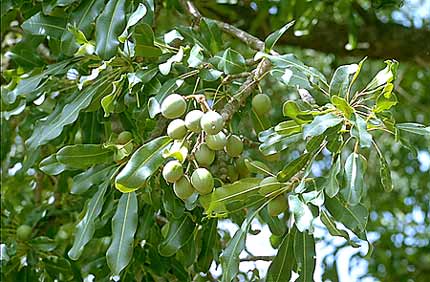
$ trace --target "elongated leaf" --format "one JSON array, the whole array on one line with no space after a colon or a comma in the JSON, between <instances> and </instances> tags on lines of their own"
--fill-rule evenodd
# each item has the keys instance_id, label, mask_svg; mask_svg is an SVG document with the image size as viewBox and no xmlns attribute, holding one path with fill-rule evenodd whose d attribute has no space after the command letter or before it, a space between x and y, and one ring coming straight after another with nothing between
<instances>
[{"instance_id":1,"label":"elongated leaf","mask_svg":"<svg viewBox=\"0 0 430 282\"><path fill-rule=\"evenodd\" d=\"M78 91L74 93L72 99L64 105L60 105L43 121L38 123L35 128L31 137L25 143L33 150L42 145L59 136L65 126L74 122L75 122L79 115L79 112L89 106L90 102L98 93L100 91L99 95L105 93L111 88L107 87L104 81L103 83L94 84L80 92Z\"/></svg>"},{"instance_id":2,"label":"elongated leaf","mask_svg":"<svg viewBox=\"0 0 430 282\"><path fill-rule=\"evenodd\" d=\"M292 144L296 143L303 140L303 137L302 133L298 133L287 136L284 136L275 132L264 138L264 142L262 139L259 140L263 142L259 147L260 151L265 155L269 155L274 154L286 149Z\"/></svg>"},{"instance_id":3,"label":"elongated leaf","mask_svg":"<svg viewBox=\"0 0 430 282\"><path fill-rule=\"evenodd\" d=\"M199 45L195 44L192 48L190 52L189 58L187 60L188 66L194 68L196 68L203 62L204 58L202 51L203 50Z\"/></svg>"},{"instance_id":4,"label":"elongated leaf","mask_svg":"<svg viewBox=\"0 0 430 282\"><path fill-rule=\"evenodd\" d=\"M48 16L44 16L41 12L39 12L27 20L21 25L24 31L30 34L37 35L48 36L59 39L65 30L66 23L66 19L64 18Z\"/></svg>"},{"instance_id":5,"label":"elongated leaf","mask_svg":"<svg viewBox=\"0 0 430 282\"><path fill-rule=\"evenodd\" d=\"M109 184L109 180L101 184L99 188L92 198L88 202L85 215L81 221L77 224L76 229L76 233L74 242L72 247L69 251L68 254L71 259L76 260L80 257L83 251L85 246L92 238L94 234L95 230L95 220L99 215L102 209L104 202L104 196L106 192L107 188Z\"/></svg>"},{"instance_id":6,"label":"elongated leaf","mask_svg":"<svg viewBox=\"0 0 430 282\"><path fill-rule=\"evenodd\" d=\"M338 109L342 112L347 119L350 119L351 117L354 112L354 110L344 98L335 95L331 97L331 103Z\"/></svg>"},{"instance_id":7,"label":"elongated leaf","mask_svg":"<svg viewBox=\"0 0 430 282\"><path fill-rule=\"evenodd\" d=\"M354 206L359 203L361 198L364 191L364 176L366 165L365 159L359 154L354 152L350 154L345 163L345 168L346 186L341 192L344 197L349 204Z\"/></svg>"},{"instance_id":8,"label":"elongated leaf","mask_svg":"<svg viewBox=\"0 0 430 282\"><path fill-rule=\"evenodd\" d=\"M130 16L128 20L125 28L122 33L119 37L119 41L123 43L125 42L125 41L128 37L128 29L135 25L145 16L147 12L147 8L146 7L143 3L139 3L138 7L136 9Z\"/></svg>"},{"instance_id":9,"label":"elongated leaf","mask_svg":"<svg viewBox=\"0 0 430 282\"><path fill-rule=\"evenodd\" d=\"M240 253L244 250L245 246L245 242L248 231L252 221L259 211L261 209L265 206L264 205L258 209L254 210L248 212L247 216L243 222L240 229L238 229L231 240L229 241L220 258L223 272L222 278L221 282L230 282L237 274L239 270L239 265L240 261L239 257Z\"/></svg>"},{"instance_id":10,"label":"elongated leaf","mask_svg":"<svg viewBox=\"0 0 430 282\"><path fill-rule=\"evenodd\" d=\"M66 146L61 149L56 153L56 157L59 162L71 168L87 168L93 165L100 164L109 163L113 163L113 158L114 152L111 150L105 148L101 145L95 144L78 144Z\"/></svg>"},{"instance_id":11,"label":"elongated leaf","mask_svg":"<svg viewBox=\"0 0 430 282\"><path fill-rule=\"evenodd\" d=\"M281 220L280 218L276 217L270 216L266 207L265 209L261 210L260 215L264 222L267 223L272 234L279 236L282 236L286 231L286 227L285 220Z\"/></svg>"},{"instance_id":12,"label":"elongated leaf","mask_svg":"<svg viewBox=\"0 0 430 282\"><path fill-rule=\"evenodd\" d=\"M387 83L389 83L393 81L396 75L398 66L398 62L394 60L386 60L385 62L387 65L384 69L379 72L378 73L366 87L367 90L371 90L379 87Z\"/></svg>"},{"instance_id":13,"label":"elongated leaf","mask_svg":"<svg viewBox=\"0 0 430 282\"><path fill-rule=\"evenodd\" d=\"M383 154L380 154L378 150L378 154L380 162L380 171L381 183L385 191L389 192L393 190L393 185L392 181L391 172L390 168Z\"/></svg>"},{"instance_id":14,"label":"elongated leaf","mask_svg":"<svg viewBox=\"0 0 430 282\"><path fill-rule=\"evenodd\" d=\"M218 69L222 70L224 73L229 74L234 74L242 72L245 70L245 60L243 56L241 54L234 50L230 48L229 48L224 51L222 58L221 56L218 65Z\"/></svg>"},{"instance_id":15,"label":"elongated leaf","mask_svg":"<svg viewBox=\"0 0 430 282\"><path fill-rule=\"evenodd\" d=\"M305 167L308 163L310 158L311 158L311 154L310 153L306 153L301 155L301 156L287 164L277 175L277 179L281 182L285 182L295 175Z\"/></svg>"},{"instance_id":16,"label":"elongated leaf","mask_svg":"<svg viewBox=\"0 0 430 282\"><path fill-rule=\"evenodd\" d=\"M293 21L291 21L278 30L277 30L269 35L267 37L265 40L265 52L269 52L273 48L276 43L289 28L293 26L295 22Z\"/></svg>"},{"instance_id":17,"label":"elongated leaf","mask_svg":"<svg viewBox=\"0 0 430 282\"><path fill-rule=\"evenodd\" d=\"M311 225L314 218L310 209L305 203L303 203L297 195L289 195L288 197L289 209L292 214L293 214L295 222L295 224L300 232L311 229Z\"/></svg>"},{"instance_id":18,"label":"elongated leaf","mask_svg":"<svg viewBox=\"0 0 430 282\"><path fill-rule=\"evenodd\" d=\"M168 95L172 93L178 89L183 85L184 81L185 80L174 78L172 78L163 83L163 84L155 97L160 104Z\"/></svg>"},{"instance_id":19,"label":"elongated leaf","mask_svg":"<svg viewBox=\"0 0 430 282\"><path fill-rule=\"evenodd\" d=\"M395 94L391 92L394 90L394 86L392 83L388 83L384 88L382 92L379 95L376 100L376 103L372 110L374 111L372 112L379 113L390 109L399 102Z\"/></svg>"},{"instance_id":20,"label":"elongated leaf","mask_svg":"<svg viewBox=\"0 0 430 282\"><path fill-rule=\"evenodd\" d=\"M56 158L55 154L53 154L42 160L39 165L40 170L49 175L57 175L61 173L65 170L67 169L66 165L59 162Z\"/></svg>"},{"instance_id":21,"label":"elongated leaf","mask_svg":"<svg viewBox=\"0 0 430 282\"><path fill-rule=\"evenodd\" d=\"M251 173L255 173L265 175L271 175L271 171L269 167L264 163L259 161L254 161L246 159L245 160L245 164L248 169Z\"/></svg>"},{"instance_id":22,"label":"elongated leaf","mask_svg":"<svg viewBox=\"0 0 430 282\"><path fill-rule=\"evenodd\" d=\"M337 196L335 197L326 199L326 206L330 213L332 214L336 221L343 223L346 227L358 234L364 230L366 226L368 218L368 211L363 205L359 204L355 206L351 206L344 202Z\"/></svg>"},{"instance_id":23,"label":"elongated leaf","mask_svg":"<svg viewBox=\"0 0 430 282\"><path fill-rule=\"evenodd\" d=\"M140 147L132 156L125 167L120 171L115 180L115 187L122 192L130 192L136 190L144 185L146 180L164 163L164 159L162 155L163 152L171 142L170 137L159 137Z\"/></svg>"},{"instance_id":24,"label":"elongated leaf","mask_svg":"<svg viewBox=\"0 0 430 282\"><path fill-rule=\"evenodd\" d=\"M294 241L295 233L296 235L297 229L293 227L288 234L284 237L276 255L268 269L266 281L269 282L277 282L290 281L291 275L295 262L293 245Z\"/></svg>"},{"instance_id":25,"label":"elongated leaf","mask_svg":"<svg viewBox=\"0 0 430 282\"><path fill-rule=\"evenodd\" d=\"M350 64L352 65L347 65L341 66L337 68L330 83L329 92L330 96L334 96L335 95L341 97L345 97L347 93L351 80L351 76L356 73L356 72L359 68L360 67L356 64Z\"/></svg>"},{"instance_id":26,"label":"elongated leaf","mask_svg":"<svg viewBox=\"0 0 430 282\"><path fill-rule=\"evenodd\" d=\"M94 185L100 184L101 182L106 180L106 179L111 177L116 169L115 165L110 166L98 165L100 166L95 166L73 177L73 183L71 189L71 194L81 194L86 192L90 188Z\"/></svg>"},{"instance_id":27,"label":"elongated leaf","mask_svg":"<svg viewBox=\"0 0 430 282\"><path fill-rule=\"evenodd\" d=\"M294 240L294 255L296 259L300 271L298 279L295 281L301 281L305 282L313 280L313 275L315 268L316 258L315 245L315 241L313 235L308 234L305 230L304 232L296 232Z\"/></svg>"},{"instance_id":28,"label":"elongated leaf","mask_svg":"<svg viewBox=\"0 0 430 282\"><path fill-rule=\"evenodd\" d=\"M420 135L430 137L430 126L425 127L427 126L421 124L415 123L398 123L400 124L396 124L396 128L397 128L402 131L406 131L406 132Z\"/></svg>"},{"instance_id":29,"label":"elongated leaf","mask_svg":"<svg viewBox=\"0 0 430 282\"><path fill-rule=\"evenodd\" d=\"M353 122L354 126L351 131L351 135L359 140L360 147L365 148L369 148L372 144L372 135L368 133L367 128L367 124L365 120L359 115L355 113L355 118Z\"/></svg>"},{"instance_id":30,"label":"elongated leaf","mask_svg":"<svg viewBox=\"0 0 430 282\"><path fill-rule=\"evenodd\" d=\"M197 267L198 271L206 273L209 269L211 265L214 258L214 253L217 253L214 250L219 239L219 235L217 231L217 227L218 219L211 219L208 223L203 226L202 241L202 245L200 253L197 260Z\"/></svg>"},{"instance_id":31,"label":"elongated leaf","mask_svg":"<svg viewBox=\"0 0 430 282\"><path fill-rule=\"evenodd\" d=\"M134 192L122 194L115 214L112 220L112 241L110 246L107 251L106 256L107 263L109 267L114 275L119 275L122 270L126 267L132 258L133 250L134 236L137 228L138 218L138 203L136 195Z\"/></svg>"},{"instance_id":32,"label":"elongated leaf","mask_svg":"<svg viewBox=\"0 0 430 282\"><path fill-rule=\"evenodd\" d=\"M329 232L332 236L337 236L345 238L350 244L351 246L355 247L359 247L360 245L350 240L350 237L347 231L340 229L336 226L336 222L334 220L326 211L322 210L320 214L320 218L322 222L326 227Z\"/></svg>"},{"instance_id":33,"label":"elongated leaf","mask_svg":"<svg viewBox=\"0 0 430 282\"><path fill-rule=\"evenodd\" d=\"M323 115L315 117L315 118L310 124L306 124L303 128L303 138L305 139L308 137L317 136L322 134L326 130L331 127L335 126L340 123L342 122L342 118L339 117L332 113L328 113Z\"/></svg>"},{"instance_id":34,"label":"elongated leaf","mask_svg":"<svg viewBox=\"0 0 430 282\"><path fill-rule=\"evenodd\" d=\"M341 164L339 155L334 163L333 163L328 176L327 180L324 185L324 189L326 194L331 198L335 196L338 192L340 187L339 186L339 182L336 176L340 173L341 169Z\"/></svg>"},{"instance_id":35,"label":"elongated leaf","mask_svg":"<svg viewBox=\"0 0 430 282\"><path fill-rule=\"evenodd\" d=\"M116 54L119 43L118 37L124 29L125 25L125 0L109 0L105 7L104 11L102 13L98 18L96 22L96 53L103 59L107 60L111 58Z\"/></svg>"},{"instance_id":36,"label":"elongated leaf","mask_svg":"<svg viewBox=\"0 0 430 282\"><path fill-rule=\"evenodd\" d=\"M170 222L169 226L169 230L165 240L160 244L158 248L159 252L162 256L171 256L175 254L179 249L185 245L192 236L194 231L195 225L190 216L184 215L182 218L176 219Z\"/></svg>"}]
</instances>

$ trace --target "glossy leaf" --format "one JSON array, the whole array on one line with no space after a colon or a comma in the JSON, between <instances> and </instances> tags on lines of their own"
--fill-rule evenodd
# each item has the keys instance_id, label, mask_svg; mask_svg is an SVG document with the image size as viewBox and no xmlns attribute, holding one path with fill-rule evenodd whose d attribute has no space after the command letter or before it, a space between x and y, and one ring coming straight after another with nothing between
<instances>
[{"instance_id":1,"label":"glossy leaf","mask_svg":"<svg viewBox=\"0 0 430 282\"><path fill-rule=\"evenodd\" d=\"M289 195L288 197L289 209L292 214L293 214L296 227L300 232L304 232L306 230L310 230L311 228L312 222L314 218L310 209L305 203L303 203L297 195Z\"/></svg>"},{"instance_id":2,"label":"glossy leaf","mask_svg":"<svg viewBox=\"0 0 430 282\"><path fill-rule=\"evenodd\" d=\"M37 35L48 36L59 39L65 30L66 22L64 18L59 17L45 16L40 12L39 12L24 22L22 25L23 30L28 33L33 35Z\"/></svg>"},{"instance_id":3,"label":"glossy leaf","mask_svg":"<svg viewBox=\"0 0 430 282\"><path fill-rule=\"evenodd\" d=\"M295 22L293 21L291 21L278 30L268 35L266 39L265 40L265 51L268 52L272 49L276 43L289 28L293 26Z\"/></svg>"},{"instance_id":4,"label":"glossy leaf","mask_svg":"<svg viewBox=\"0 0 430 282\"><path fill-rule=\"evenodd\" d=\"M347 94L348 88L350 84L351 80L351 75L355 74L359 67L357 64L352 64L350 65L344 65L337 68L334 74L330 83L329 92L330 96L334 96L335 95L341 97L345 97Z\"/></svg>"},{"instance_id":5,"label":"glossy leaf","mask_svg":"<svg viewBox=\"0 0 430 282\"><path fill-rule=\"evenodd\" d=\"M277 254L270 265L268 269L266 281L269 282L275 282L290 281L291 276L292 272L295 262L294 251L293 247L294 239L297 229L292 228L288 234L284 237L278 250Z\"/></svg>"},{"instance_id":6,"label":"glossy leaf","mask_svg":"<svg viewBox=\"0 0 430 282\"><path fill-rule=\"evenodd\" d=\"M94 234L95 230L95 220L99 215L102 209L104 202L104 196L106 192L108 186L110 182L105 180L100 186L97 191L94 195L88 202L86 206L86 211L85 215L82 219L76 226L76 232L74 242L72 248L69 250L68 255L71 259L75 260L79 259L86 245L92 238Z\"/></svg>"},{"instance_id":7,"label":"glossy leaf","mask_svg":"<svg viewBox=\"0 0 430 282\"><path fill-rule=\"evenodd\" d=\"M79 168L81 169L90 167L90 166L98 164L111 163L113 162L113 158L114 152L111 150L105 148L101 145L91 144L78 144L74 145L65 146L56 153L56 157L59 162L71 168Z\"/></svg>"},{"instance_id":8,"label":"glossy leaf","mask_svg":"<svg viewBox=\"0 0 430 282\"><path fill-rule=\"evenodd\" d=\"M124 29L125 25L125 0L109 0L105 7L103 11L97 19L96 24L96 28L95 32L96 36L96 53L103 59L107 60L113 57L116 53L118 47L120 43L118 37Z\"/></svg>"},{"instance_id":9,"label":"glossy leaf","mask_svg":"<svg viewBox=\"0 0 430 282\"><path fill-rule=\"evenodd\" d=\"M385 62L387 65L384 69L379 72L378 73L366 87L366 89L371 90L379 87L387 83L389 83L393 81L395 76L396 76L398 66L398 62L394 60L386 60Z\"/></svg>"},{"instance_id":10,"label":"glossy leaf","mask_svg":"<svg viewBox=\"0 0 430 282\"><path fill-rule=\"evenodd\" d=\"M326 227L329 232L331 236L337 236L345 238L353 247L359 247L359 245L354 242L350 240L350 237L347 231L340 229L336 226L336 222L334 220L326 211L322 210L320 214L320 217L321 221Z\"/></svg>"},{"instance_id":11,"label":"glossy leaf","mask_svg":"<svg viewBox=\"0 0 430 282\"><path fill-rule=\"evenodd\" d=\"M286 149L291 145L298 142L303 140L303 136L302 133L299 133L287 136L284 136L275 132L262 139L259 140L263 142L259 147L260 151L265 155L271 155L282 151Z\"/></svg>"},{"instance_id":12,"label":"glossy leaf","mask_svg":"<svg viewBox=\"0 0 430 282\"><path fill-rule=\"evenodd\" d=\"M289 181L292 177L302 170L308 163L310 158L311 158L311 154L310 153L306 153L301 155L296 159L287 164L277 175L277 179L281 182L285 182Z\"/></svg>"},{"instance_id":13,"label":"glossy leaf","mask_svg":"<svg viewBox=\"0 0 430 282\"><path fill-rule=\"evenodd\" d=\"M129 17L125 28L119 37L118 40L123 44L128 37L129 31L128 33L129 28L130 28L135 25L147 14L147 10L146 6L142 3L139 3L139 4L135 11Z\"/></svg>"},{"instance_id":14,"label":"glossy leaf","mask_svg":"<svg viewBox=\"0 0 430 282\"><path fill-rule=\"evenodd\" d=\"M314 236L305 231L303 232L296 232L294 239L294 255L300 270L299 276L296 281L304 281L302 282L312 281L315 268L316 258L315 243Z\"/></svg>"},{"instance_id":15,"label":"glossy leaf","mask_svg":"<svg viewBox=\"0 0 430 282\"><path fill-rule=\"evenodd\" d=\"M245 71L245 60L244 58L241 54L234 50L230 48L229 48L224 51L224 52L218 64L218 69L222 70L224 73L229 74L236 74Z\"/></svg>"},{"instance_id":16,"label":"glossy leaf","mask_svg":"<svg viewBox=\"0 0 430 282\"><path fill-rule=\"evenodd\" d=\"M365 120L359 115L355 113L355 117L353 121L354 126L351 131L351 135L359 140L360 147L363 148L369 148L372 144L372 135L368 133L367 128L367 124Z\"/></svg>"},{"instance_id":17,"label":"glossy leaf","mask_svg":"<svg viewBox=\"0 0 430 282\"><path fill-rule=\"evenodd\" d=\"M366 162L364 158L359 154L353 152L347 157L345 164L345 170L346 186L341 192L344 197L349 204L354 206L359 203L364 191L364 175L366 167Z\"/></svg>"},{"instance_id":18,"label":"glossy leaf","mask_svg":"<svg viewBox=\"0 0 430 282\"><path fill-rule=\"evenodd\" d=\"M354 112L354 110L344 98L335 95L331 97L331 103L339 110L344 114L345 118L350 119L352 115Z\"/></svg>"},{"instance_id":19,"label":"glossy leaf","mask_svg":"<svg viewBox=\"0 0 430 282\"><path fill-rule=\"evenodd\" d=\"M71 194L80 194L84 193L93 186L99 184L107 179L111 177L116 169L116 166L108 166L100 165L98 166L94 166L83 172L74 176L71 189Z\"/></svg>"},{"instance_id":20,"label":"glossy leaf","mask_svg":"<svg viewBox=\"0 0 430 282\"><path fill-rule=\"evenodd\" d=\"M365 228L367 223L368 217L368 212L366 208L362 205L358 204L354 206L351 206L344 202L337 196L332 198L326 199L326 206L329 211L332 215L336 221L343 223L346 227L353 231L357 233L362 232Z\"/></svg>"},{"instance_id":21,"label":"glossy leaf","mask_svg":"<svg viewBox=\"0 0 430 282\"><path fill-rule=\"evenodd\" d=\"M206 273L208 272L214 258L215 251L214 250L219 239L220 239L217 231L217 227L218 219L211 219L208 223L203 226L202 239L203 237L201 250L197 260L197 265L198 271Z\"/></svg>"},{"instance_id":22,"label":"glossy leaf","mask_svg":"<svg viewBox=\"0 0 430 282\"><path fill-rule=\"evenodd\" d=\"M134 245L134 236L137 228L138 218L138 203L136 195L133 191L129 193L123 193L121 197L115 214L112 220L112 242L106 254L107 263L109 267L114 275L119 275L122 270L126 267L132 258Z\"/></svg>"},{"instance_id":23,"label":"glossy leaf","mask_svg":"<svg viewBox=\"0 0 430 282\"><path fill-rule=\"evenodd\" d=\"M327 195L331 198L335 196L338 192L340 188L340 185L337 177L341 170L341 167L340 156L338 156L332 165L331 169L330 170L326 181L324 185L324 190Z\"/></svg>"},{"instance_id":24,"label":"glossy leaf","mask_svg":"<svg viewBox=\"0 0 430 282\"><path fill-rule=\"evenodd\" d=\"M130 192L138 189L144 185L146 180L155 172L159 169L160 166L164 163L164 159L162 155L163 151L170 145L171 141L170 137L160 137L141 146L132 156L125 167L120 171L115 180L115 187L122 192Z\"/></svg>"},{"instance_id":25,"label":"glossy leaf","mask_svg":"<svg viewBox=\"0 0 430 282\"><path fill-rule=\"evenodd\" d=\"M159 252L162 256L173 256L179 249L185 245L192 236L194 231L195 225L189 215L185 215L181 218L175 219L169 223L169 230L166 237L164 241L162 241L158 248Z\"/></svg>"},{"instance_id":26,"label":"glossy leaf","mask_svg":"<svg viewBox=\"0 0 430 282\"><path fill-rule=\"evenodd\" d=\"M59 162L56 158L55 154L54 154L47 157L40 162L39 167L40 170L49 175L57 175L61 173L67 169L66 165Z\"/></svg>"},{"instance_id":27,"label":"glossy leaf","mask_svg":"<svg viewBox=\"0 0 430 282\"><path fill-rule=\"evenodd\" d=\"M394 186L393 185L391 174L391 170L383 154L379 154L379 151L378 153L380 164L380 171L381 183L385 191L389 192L393 190Z\"/></svg>"},{"instance_id":28,"label":"glossy leaf","mask_svg":"<svg viewBox=\"0 0 430 282\"><path fill-rule=\"evenodd\" d=\"M421 124L415 123L399 123L395 125L399 130L419 135L430 137L430 126L425 127L427 126Z\"/></svg>"},{"instance_id":29,"label":"glossy leaf","mask_svg":"<svg viewBox=\"0 0 430 282\"><path fill-rule=\"evenodd\" d=\"M332 113L328 113L323 115L322 115L315 117L315 118L310 124L306 124L303 128L303 138L305 139L308 137L317 136L323 134L325 130L332 127L337 125L343 121L342 118L339 117Z\"/></svg>"}]
</instances>

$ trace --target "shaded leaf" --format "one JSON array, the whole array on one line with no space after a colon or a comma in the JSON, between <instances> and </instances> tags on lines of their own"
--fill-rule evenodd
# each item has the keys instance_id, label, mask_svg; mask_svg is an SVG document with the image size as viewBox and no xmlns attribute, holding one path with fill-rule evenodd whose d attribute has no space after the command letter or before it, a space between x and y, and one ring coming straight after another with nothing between
<instances>
[{"instance_id":1,"label":"shaded leaf","mask_svg":"<svg viewBox=\"0 0 430 282\"><path fill-rule=\"evenodd\" d=\"M311 155L310 153L306 153L301 155L297 158L286 165L277 175L277 179L281 182L286 182L289 180L300 171L308 164L310 157L311 159Z\"/></svg>"},{"instance_id":2,"label":"shaded leaf","mask_svg":"<svg viewBox=\"0 0 430 282\"><path fill-rule=\"evenodd\" d=\"M246 66L244 57L238 52L230 48L229 48L224 51L224 52L218 64L218 69L222 70L224 73L229 74L236 74L245 71Z\"/></svg>"},{"instance_id":3,"label":"shaded leaf","mask_svg":"<svg viewBox=\"0 0 430 282\"><path fill-rule=\"evenodd\" d=\"M56 157L59 162L65 165L70 168L79 168L81 169L90 167L90 166L98 164L111 163L113 162L113 158L114 152L111 150L105 148L101 145L95 144L78 144L74 145L65 146L56 153Z\"/></svg>"},{"instance_id":4,"label":"shaded leaf","mask_svg":"<svg viewBox=\"0 0 430 282\"><path fill-rule=\"evenodd\" d=\"M341 97L345 97L347 94L348 88L350 84L351 80L351 75L355 74L358 71L359 67L357 64L352 64L350 65L345 65L341 66L336 69L334 74L330 83L329 92L330 96L334 96L335 95Z\"/></svg>"},{"instance_id":5,"label":"shaded leaf","mask_svg":"<svg viewBox=\"0 0 430 282\"><path fill-rule=\"evenodd\" d=\"M340 187L337 177L341 170L341 166L340 157L339 155L334 162L333 162L326 181L324 185L324 190L327 195L331 198L335 196L338 192Z\"/></svg>"},{"instance_id":6,"label":"shaded leaf","mask_svg":"<svg viewBox=\"0 0 430 282\"><path fill-rule=\"evenodd\" d=\"M273 260L268 269L266 281L269 282L275 282L290 281L291 275L294 265L295 258L294 257L294 251L293 247L294 239L297 229L293 227L288 234L284 236L284 237L279 248L276 256Z\"/></svg>"},{"instance_id":7,"label":"shaded leaf","mask_svg":"<svg viewBox=\"0 0 430 282\"><path fill-rule=\"evenodd\" d=\"M323 134L325 130L326 130L331 127L335 126L343 121L343 119L339 117L332 113L328 113L323 115L315 117L315 118L310 124L306 124L303 128L303 138L305 139L308 137L317 136Z\"/></svg>"},{"instance_id":8,"label":"shaded leaf","mask_svg":"<svg viewBox=\"0 0 430 282\"><path fill-rule=\"evenodd\" d=\"M305 282L313 280L313 275L315 268L316 258L315 245L315 241L313 235L308 234L305 230L304 232L296 232L294 240L294 255L297 263L300 270L298 279L295 281L301 281Z\"/></svg>"},{"instance_id":9,"label":"shaded leaf","mask_svg":"<svg viewBox=\"0 0 430 282\"><path fill-rule=\"evenodd\" d=\"M270 34L269 34L265 40L265 52L269 52L273 48L276 43L288 29L294 25L295 21L292 21L288 23L281 28Z\"/></svg>"},{"instance_id":10,"label":"shaded leaf","mask_svg":"<svg viewBox=\"0 0 430 282\"><path fill-rule=\"evenodd\" d=\"M360 147L363 148L369 148L372 144L372 135L368 133L367 128L367 124L365 120L359 115L355 113L355 118L353 121L354 126L351 130L351 135L359 140Z\"/></svg>"},{"instance_id":11,"label":"shaded leaf","mask_svg":"<svg viewBox=\"0 0 430 282\"><path fill-rule=\"evenodd\" d=\"M182 218L176 219L169 223L169 230L167 235L165 239L158 247L159 253L163 256L171 256L175 254L179 249L185 245L192 236L194 232L195 225L190 216L184 215Z\"/></svg>"},{"instance_id":12,"label":"shaded leaf","mask_svg":"<svg viewBox=\"0 0 430 282\"><path fill-rule=\"evenodd\" d=\"M81 194L86 192L90 188L94 185L98 185L106 179L111 177L116 169L115 165L109 166L100 165L98 166L94 166L83 172L74 176L72 185L71 190L71 194Z\"/></svg>"},{"instance_id":13,"label":"shaded leaf","mask_svg":"<svg viewBox=\"0 0 430 282\"><path fill-rule=\"evenodd\" d=\"M399 123L395 125L399 130L404 131L406 132L420 135L430 137L430 126L425 127L427 126L421 124L415 123Z\"/></svg>"},{"instance_id":14,"label":"shaded leaf","mask_svg":"<svg viewBox=\"0 0 430 282\"><path fill-rule=\"evenodd\" d=\"M359 203L364 191L364 175L366 167L366 163L364 157L357 153L353 152L348 157L345 163L345 168L346 186L341 192L344 197L349 204L354 206Z\"/></svg>"},{"instance_id":15,"label":"shaded leaf","mask_svg":"<svg viewBox=\"0 0 430 282\"><path fill-rule=\"evenodd\" d=\"M362 232L365 228L367 223L368 217L368 211L364 206L360 204L353 206L348 205L347 203L343 203L339 196L334 197L326 199L326 206L329 211L335 219L335 220L340 222L344 224L348 228L353 231L357 233Z\"/></svg>"}]
</instances>

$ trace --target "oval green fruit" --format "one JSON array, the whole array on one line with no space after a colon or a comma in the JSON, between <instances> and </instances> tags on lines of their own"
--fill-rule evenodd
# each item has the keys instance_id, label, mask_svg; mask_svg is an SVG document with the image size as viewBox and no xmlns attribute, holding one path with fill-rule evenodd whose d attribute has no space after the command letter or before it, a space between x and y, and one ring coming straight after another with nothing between
<instances>
[{"instance_id":1,"label":"oval green fruit","mask_svg":"<svg viewBox=\"0 0 430 282\"><path fill-rule=\"evenodd\" d=\"M191 179L191 183L194 188L202 195L210 193L213 189L214 185L214 181L212 176L211 174L207 169L203 168L197 168L192 174Z\"/></svg>"},{"instance_id":2,"label":"oval green fruit","mask_svg":"<svg viewBox=\"0 0 430 282\"><path fill-rule=\"evenodd\" d=\"M257 114L262 115L266 114L270 111L271 107L271 101L269 97L265 94L258 94L252 98L252 107Z\"/></svg>"},{"instance_id":3,"label":"oval green fruit","mask_svg":"<svg viewBox=\"0 0 430 282\"><path fill-rule=\"evenodd\" d=\"M167 135L173 139L180 139L184 138L187 132L187 127L186 129L185 122L181 119L174 119L174 120L170 122L167 128Z\"/></svg>"},{"instance_id":4,"label":"oval green fruit","mask_svg":"<svg viewBox=\"0 0 430 282\"><path fill-rule=\"evenodd\" d=\"M161 105L161 112L164 117L168 119L173 119L177 118L181 116L185 113L187 105L185 100L181 95L175 94L171 94L164 99Z\"/></svg>"},{"instance_id":5,"label":"oval green fruit","mask_svg":"<svg viewBox=\"0 0 430 282\"><path fill-rule=\"evenodd\" d=\"M245 158L241 156L241 157L238 158L235 163L236 164L236 168L238 172L240 177L243 178L249 176L250 172L245 163Z\"/></svg>"},{"instance_id":6,"label":"oval green fruit","mask_svg":"<svg viewBox=\"0 0 430 282\"><path fill-rule=\"evenodd\" d=\"M215 152L209 149L208 145L204 143L200 145L196 151L195 150L194 156L198 164L204 167L206 167L210 166L213 162L215 158Z\"/></svg>"},{"instance_id":7,"label":"oval green fruit","mask_svg":"<svg viewBox=\"0 0 430 282\"><path fill-rule=\"evenodd\" d=\"M180 162L176 160L170 160L164 167L162 173L163 177L167 182L172 183L173 183L179 180L183 175L183 168Z\"/></svg>"},{"instance_id":8,"label":"oval green fruit","mask_svg":"<svg viewBox=\"0 0 430 282\"><path fill-rule=\"evenodd\" d=\"M226 141L225 150L228 156L229 155L231 157L238 157L243 151L243 143L241 139L238 136L234 135L229 135Z\"/></svg>"},{"instance_id":9,"label":"oval green fruit","mask_svg":"<svg viewBox=\"0 0 430 282\"><path fill-rule=\"evenodd\" d=\"M268 203L268 211L269 215L274 217L277 216L288 209L288 205L287 201L283 195L280 195L275 198Z\"/></svg>"},{"instance_id":10,"label":"oval green fruit","mask_svg":"<svg viewBox=\"0 0 430 282\"><path fill-rule=\"evenodd\" d=\"M26 225L21 225L17 228L16 233L18 240L25 241L29 240L31 237L32 233L32 229L30 226Z\"/></svg>"},{"instance_id":11,"label":"oval green fruit","mask_svg":"<svg viewBox=\"0 0 430 282\"><path fill-rule=\"evenodd\" d=\"M201 127L207 134L214 135L220 132L222 129L224 125L224 121L221 115L218 113L214 111L207 111L201 118L201 119L200 123Z\"/></svg>"},{"instance_id":12,"label":"oval green fruit","mask_svg":"<svg viewBox=\"0 0 430 282\"><path fill-rule=\"evenodd\" d=\"M186 116L185 117L185 124L188 129L193 132L198 133L201 131L201 127L200 123L201 119L204 114L202 111L198 110L193 110L189 112L188 112Z\"/></svg>"},{"instance_id":13,"label":"oval green fruit","mask_svg":"<svg viewBox=\"0 0 430 282\"><path fill-rule=\"evenodd\" d=\"M227 168L227 173L228 179L231 181L229 182L234 182L239 179L239 174L235 166L231 165L228 165Z\"/></svg>"},{"instance_id":14,"label":"oval green fruit","mask_svg":"<svg viewBox=\"0 0 430 282\"><path fill-rule=\"evenodd\" d=\"M226 139L226 135L221 131L215 135L207 135L206 138L206 143L209 148L213 150L222 150L226 144L227 140Z\"/></svg>"},{"instance_id":15,"label":"oval green fruit","mask_svg":"<svg viewBox=\"0 0 430 282\"><path fill-rule=\"evenodd\" d=\"M123 145L129 142L133 137L131 132L127 131L122 131L118 136L117 140L117 144Z\"/></svg>"},{"instance_id":16,"label":"oval green fruit","mask_svg":"<svg viewBox=\"0 0 430 282\"><path fill-rule=\"evenodd\" d=\"M183 200L185 200L188 198L194 193L194 189L191 184L187 176L183 176L177 181L173 184L174 193L175 193L177 197Z\"/></svg>"}]
</instances>

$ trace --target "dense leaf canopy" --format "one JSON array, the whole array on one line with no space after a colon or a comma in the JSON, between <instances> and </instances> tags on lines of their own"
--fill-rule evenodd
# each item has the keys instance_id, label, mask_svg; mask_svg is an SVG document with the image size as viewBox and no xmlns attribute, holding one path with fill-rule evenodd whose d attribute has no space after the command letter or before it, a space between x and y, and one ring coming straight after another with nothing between
<instances>
[{"instance_id":1,"label":"dense leaf canopy","mask_svg":"<svg viewBox=\"0 0 430 282\"><path fill-rule=\"evenodd\" d=\"M377 281L426 281L430 275L430 95L430 14L416 11L430 9L428 1L400 1L395 0L283 1L92 0L12 1L4 0L1 11L2 56L1 91L1 280L8 281L169 281L287 281L339 280L338 266L358 266L363 271L354 274L356 279L369 277ZM274 256L252 253L247 246L247 239L268 227ZM248 271L242 267L245 261L269 261L268 268L262 270L258 262ZM354 250L350 261L341 261L339 254L345 249ZM329 246L333 251L322 255L320 246ZM222 227L231 222L235 231Z\"/></svg>"}]
</instances>

